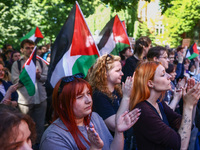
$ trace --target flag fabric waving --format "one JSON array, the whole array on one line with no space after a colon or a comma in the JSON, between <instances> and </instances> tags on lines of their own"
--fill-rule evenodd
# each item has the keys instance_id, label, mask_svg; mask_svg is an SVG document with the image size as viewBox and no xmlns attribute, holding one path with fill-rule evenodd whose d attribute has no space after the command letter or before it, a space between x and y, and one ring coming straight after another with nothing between
<instances>
[{"instance_id":1,"label":"flag fabric waving","mask_svg":"<svg viewBox=\"0 0 200 150\"><path fill-rule=\"evenodd\" d=\"M20 39L20 41L22 41L26 39L29 39L33 41L37 44L42 38L44 38L39 28L38 27L34 27L36 28L33 28L30 32Z\"/></svg>"},{"instance_id":2,"label":"flag fabric waving","mask_svg":"<svg viewBox=\"0 0 200 150\"><path fill-rule=\"evenodd\" d=\"M51 61L49 67L47 80L46 85L49 89L50 87L48 86L54 87L59 80L60 79L65 76L73 75L77 73L82 73L86 76L89 69L95 62L96 60L99 56L99 52L97 47L86 23L83 15L79 6L77 2L76 3L69 14L68 18L64 24L53 45L51 52Z\"/></svg>"},{"instance_id":3,"label":"flag fabric waving","mask_svg":"<svg viewBox=\"0 0 200 150\"><path fill-rule=\"evenodd\" d=\"M128 36L124 27L117 14L116 16L109 21L100 33L99 36L101 37L99 42L98 45L99 50L101 55L105 54L109 54L110 53L115 55L119 55L119 52L123 50L125 48L130 46L130 42L129 41Z\"/></svg>"},{"instance_id":4,"label":"flag fabric waving","mask_svg":"<svg viewBox=\"0 0 200 150\"><path fill-rule=\"evenodd\" d=\"M29 96L33 96L35 93L35 89L36 73L36 45L35 47L29 58L25 63L23 66L23 69L19 76L20 81L25 87L26 88L29 95Z\"/></svg>"},{"instance_id":5,"label":"flag fabric waving","mask_svg":"<svg viewBox=\"0 0 200 150\"><path fill-rule=\"evenodd\" d=\"M197 47L197 44L195 43L187 50L186 57L187 58L190 60L200 55L199 54Z\"/></svg>"}]
</instances>

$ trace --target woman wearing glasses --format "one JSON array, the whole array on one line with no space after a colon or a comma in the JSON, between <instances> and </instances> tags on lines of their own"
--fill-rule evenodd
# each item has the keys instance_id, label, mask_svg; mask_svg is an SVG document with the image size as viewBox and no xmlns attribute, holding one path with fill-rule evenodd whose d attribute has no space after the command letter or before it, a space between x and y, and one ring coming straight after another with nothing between
<instances>
[{"instance_id":1,"label":"woman wearing glasses","mask_svg":"<svg viewBox=\"0 0 200 150\"><path fill-rule=\"evenodd\" d=\"M195 81L192 79L188 80L187 90L187 94L184 88L183 91L183 112L182 117L171 109L169 107L161 98L165 91L169 90L171 87L170 80L170 76L165 72L165 68L158 62L147 62L138 66L135 73L133 88L131 95L130 106L130 110L137 108L141 109L141 114L139 119L133 127L136 138L138 150L154 149L155 150L187 149L190 137L191 132L192 118L192 112L194 107L197 103L200 97L200 82L195 85Z\"/></svg>"},{"instance_id":2,"label":"woman wearing glasses","mask_svg":"<svg viewBox=\"0 0 200 150\"><path fill-rule=\"evenodd\" d=\"M126 82L122 84L122 90L120 85L122 76L123 76L121 63L120 62L120 57L109 54L107 54L98 58L97 62L94 65L91 72L89 79L89 81L93 89L93 107L94 111L98 113L103 119L109 130L111 131L112 135L114 135L116 125L115 124L116 112L120 110L121 113L127 110L129 110L129 103L130 95L132 84L132 78L130 77L127 78ZM123 92L123 97L122 95Z\"/></svg>"},{"instance_id":3,"label":"woman wearing glasses","mask_svg":"<svg viewBox=\"0 0 200 150\"><path fill-rule=\"evenodd\" d=\"M56 85L53 92L54 121L48 128L43 135L40 145L40 150L52 150L59 149L57 150L76 149L74 150L81 149L106 149L104 150L113 149L123 149L123 132L132 126L136 122L139 113L138 109L130 112L125 112L121 115L119 114L115 121L116 122L115 135L113 139L105 124L101 117L96 113L92 113L92 104L93 104L91 95L92 91L91 87L88 82L82 79L83 75L78 74L76 75L62 78Z\"/></svg>"}]
</instances>

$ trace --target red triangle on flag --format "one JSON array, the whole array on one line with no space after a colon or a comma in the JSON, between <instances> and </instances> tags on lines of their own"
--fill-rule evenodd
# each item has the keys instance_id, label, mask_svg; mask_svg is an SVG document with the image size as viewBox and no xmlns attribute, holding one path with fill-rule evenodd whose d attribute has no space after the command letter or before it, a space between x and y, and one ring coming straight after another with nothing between
<instances>
[{"instance_id":1,"label":"red triangle on flag","mask_svg":"<svg viewBox=\"0 0 200 150\"><path fill-rule=\"evenodd\" d=\"M80 10L78 5L76 3L76 9L74 30L72 42L71 51L71 56L82 55L98 55L99 57L99 53L96 46L92 36L83 17L81 10Z\"/></svg>"},{"instance_id":2,"label":"red triangle on flag","mask_svg":"<svg viewBox=\"0 0 200 150\"><path fill-rule=\"evenodd\" d=\"M130 43L124 27L123 26L123 25L120 20L118 16L119 15L116 15L114 20L113 29L113 33L114 39L116 43L122 43L130 45Z\"/></svg>"},{"instance_id":3,"label":"red triangle on flag","mask_svg":"<svg viewBox=\"0 0 200 150\"><path fill-rule=\"evenodd\" d=\"M197 44L195 42L193 45L193 52L197 54L199 54L199 52L197 48Z\"/></svg>"},{"instance_id":4,"label":"red triangle on flag","mask_svg":"<svg viewBox=\"0 0 200 150\"><path fill-rule=\"evenodd\" d=\"M40 38L44 38L39 28L37 26L35 32L35 37Z\"/></svg>"}]
</instances>

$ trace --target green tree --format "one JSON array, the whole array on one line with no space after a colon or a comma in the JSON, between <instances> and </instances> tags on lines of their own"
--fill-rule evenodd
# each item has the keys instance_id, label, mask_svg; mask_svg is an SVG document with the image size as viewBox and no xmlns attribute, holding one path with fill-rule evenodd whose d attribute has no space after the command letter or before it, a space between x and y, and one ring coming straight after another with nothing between
<instances>
[{"instance_id":1,"label":"green tree","mask_svg":"<svg viewBox=\"0 0 200 150\"><path fill-rule=\"evenodd\" d=\"M181 35L184 33L186 33L188 38L194 39L195 33L196 28L199 23L200 17L200 1L198 0L187 1L179 0L174 0L172 1L171 2L171 7L167 9L165 13L164 14L165 19L164 20L165 28L166 30L164 34L164 37L168 37L169 42L172 47L175 47L181 44L182 39Z\"/></svg>"},{"instance_id":2,"label":"green tree","mask_svg":"<svg viewBox=\"0 0 200 150\"><path fill-rule=\"evenodd\" d=\"M142 36L147 36L151 39L152 43L152 45L155 45L155 33L150 31L148 27L146 22L141 22L137 21L136 24L138 24L136 31L135 35L136 33L136 39L140 38Z\"/></svg>"},{"instance_id":3,"label":"green tree","mask_svg":"<svg viewBox=\"0 0 200 150\"><path fill-rule=\"evenodd\" d=\"M1 25L0 32L0 48L6 43L12 44L15 48L19 48L19 39L27 33L36 26L40 28L45 38L42 42L47 42L46 43L54 41L62 26L66 20L69 13L75 3L75 0L38 0L22 0L8 1L4 0L6 1L0 2L0 27ZM94 0L89 1L85 0L78 0L79 4L80 5L84 15L88 16L93 13L95 9Z\"/></svg>"}]
</instances>

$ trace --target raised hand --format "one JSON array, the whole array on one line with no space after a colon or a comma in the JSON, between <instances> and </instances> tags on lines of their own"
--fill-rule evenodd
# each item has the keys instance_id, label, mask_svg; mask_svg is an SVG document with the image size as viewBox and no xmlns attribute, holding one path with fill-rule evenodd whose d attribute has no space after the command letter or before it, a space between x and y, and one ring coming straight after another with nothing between
<instances>
[{"instance_id":1,"label":"raised hand","mask_svg":"<svg viewBox=\"0 0 200 150\"><path fill-rule=\"evenodd\" d=\"M190 106L192 106L196 105L200 97L200 85L199 81L195 86L195 80L193 79L189 79L187 85L187 93L185 89L183 92L183 99L184 103Z\"/></svg>"},{"instance_id":2,"label":"raised hand","mask_svg":"<svg viewBox=\"0 0 200 150\"><path fill-rule=\"evenodd\" d=\"M89 126L86 127L87 129L88 138L90 142L91 145L90 150L94 150L95 148L95 150L100 149L102 149L104 144L98 133L96 131L93 124L91 123L90 122Z\"/></svg>"},{"instance_id":3,"label":"raised hand","mask_svg":"<svg viewBox=\"0 0 200 150\"><path fill-rule=\"evenodd\" d=\"M6 93L2 101L0 102L6 104L5 103L7 104L8 103L11 103L9 102L11 98L11 94L16 91L19 85L19 83L17 83L15 84L10 86L6 92ZM5 99L7 101L4 103ZM15 102L14 105L16 105Z\"/></svg>"},{"instance_id":4,"label":"raised hand","mask_svg":"<svg viewBox=\"0 0 200 150\"><path fill-rule=\"evenodd\" d=\"M134 109L131 111L130 112L126 111L118 117L116 117L116 130L119 132L123 132L127 130L135 124L139 118L140 114L141 114L141 110L137 108L135 109Z\"/></svg>"},{"instance_id":5,"label":"raised hand","mask_svg":"<svg viewBox=\"0 0 200 150\"><path fill-rule=\"evenodd\" d=\"M177 88L178 90L184 88L186 84L187 78L185 76L183 79L179 79L178 83L177 84Z\"/></svg>"},{"instance_id":6,"label":"raised hand","mask_svg":"<svg viewBox=\"0 0 200 150\"><path fill-rule=\"evenodd\" d=\"M133 84L133 80L131 76L129 76L128 78L127 76L125 83L122 82L122 86L123 98L130 98L130 96Z\"/></svg>"},{"instance_id":7,"label":"raised hand","mask_svg":"<svg viewBox=\"0 0 200 150\"><path fill-rule=\"evenodd\" d=\"M16 101L12 101L9 99L5 99L2 103L6 105L9 105L15 107L17 106L17 102Z\"/></svg>"}]
</instances>

